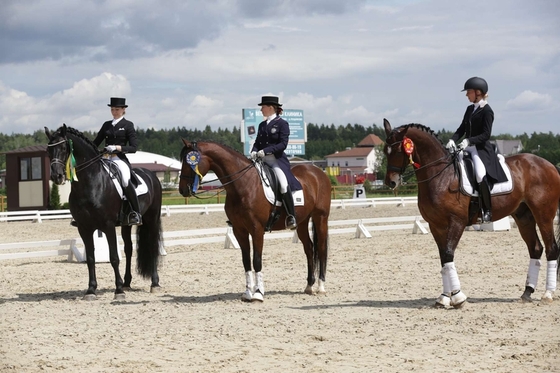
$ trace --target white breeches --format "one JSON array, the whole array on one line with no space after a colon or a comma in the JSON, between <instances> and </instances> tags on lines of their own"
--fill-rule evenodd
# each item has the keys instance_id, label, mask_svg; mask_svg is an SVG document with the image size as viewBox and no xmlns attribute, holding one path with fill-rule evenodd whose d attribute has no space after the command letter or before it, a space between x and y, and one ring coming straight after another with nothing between
<instances>
[{"instance_id":1,"label":"white breeches","mask_svg":"<svg viewBox=\"0 0 560 373\"><path fill-rule=\"evenodd\" d=\"M264 159L265 163L272 167L275 173L277 178L280 185L280 192L283 194L287 192L288 183L285 175L281 168L279 166L276 158L273 154L265 155Z\"/></svg>"},{"instance_id":2,"label":"white breeches","mask_svg":"<svg viewBox=\"0 0 560 373\"><path fill-rule=\"evenodd\" d=\"M476 148L476 146L470 146L466 148L471 154L474 164L474 170L476 175L477 183L481 183L486 174L486 169L478 154L478 152Z\"/></svg>"},{"instance_id":3,"label":"white breeches","mask_svg":"<svg viewBox=\"0 0 560 373\"><path fill-rule=\"evenodd\" d=\"M121 172L123 177L123 181L122 183L124 187L127 187L130 179L130 168L127 164L127 163L122 160L117 156L113 155L110 159L118 166Z\"/></svg>"}]
</instances>

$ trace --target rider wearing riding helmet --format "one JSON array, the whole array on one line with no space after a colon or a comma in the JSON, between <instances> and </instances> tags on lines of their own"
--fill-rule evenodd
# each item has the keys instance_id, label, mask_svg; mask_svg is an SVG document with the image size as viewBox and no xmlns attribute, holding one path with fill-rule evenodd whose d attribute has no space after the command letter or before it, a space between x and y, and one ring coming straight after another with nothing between
<instances>
[{"instance_id":1,"label":"rider wearing riding helmet","mask_svg":"<svg viewBox=\"0 0 560 373\"><path fill-rule=\"evenodd\" d=\"M294 203L292 193L294 191L303 189L300 183L291 172L290 164L285 152L289 139L290 131L288 122L279 116L284 112L277 96L263 96L259 105L262 113L265 120L259 124L256 138L251 153L251 157L254 161L257 157L263 159L265 163L272 167L280 185L280 191L287 214L286 227L290 229L297 228Z\"/></svg>"},{"instance_id":2,"label":"rider wearing riding helmet","mask_svg":"<svg viewBox=\"0 0 560 373\"><path fill-rule=\"evenodd\" d=\"M132 209L128 217L128 225L142 225L142 218L140 212L138 198L134 186L130 183L131 171L131 165L125 153L135 153L137 150L137 138L134 124L124 118L125 110L128 106L125 98L111 97L109 106L114 120L104 122L101 128L93 142L97 147L105 140L105 146L104 150L112 161L117 164L122 174L123 179L124 193L131 205Z\"/></svg>"},{"instance_id":3,"label":"rider wearing riding helmet","mask_svg":"<svg viewBox=\"0 0 560 373\"><path fill-rule=\"evenodd\" d=\"M461 124L445 147L451 151L466 149L472 156L477 181L479 188L481 206L483 210L482 219L483 224L492 221L490 185L507 181L507 177L499 163L497 156L490 141L494 117L494 113L487 101L488 83L481 77L472 77L465 82L463 91L466 91L466 96L472 104L467 107ZM460 138L464 138L460 143L456 144Z\"/></svg>"}]
</instances>

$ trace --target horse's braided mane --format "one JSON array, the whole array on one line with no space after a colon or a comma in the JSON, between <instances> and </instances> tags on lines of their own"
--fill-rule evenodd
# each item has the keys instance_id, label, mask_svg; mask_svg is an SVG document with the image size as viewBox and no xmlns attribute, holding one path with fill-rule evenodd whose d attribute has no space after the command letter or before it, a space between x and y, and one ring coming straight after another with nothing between
<instances>
[{"instance_id":1,"label":"horse's braided mane","mask_svg":"<svg viewBox=\"0 0 560 373\"><path fill-rule=\"evenodd\" d=\"M97 152L99 152L99 150L95 144L88 138L84 136L84 134L76 129L67 126L66 131L72 135L82 140L91 147ZM56 131L60 132L63 128L61 127Z\"/></svg>"},{"instance_id":2,"label":"horse's braided mane","mask_svg":"<svg viewBox=\"0 0 560 373\"><path fill-rule=\"evenodd\" d=\"M202 140L198 141L190 141L191 143L194 142L205 142L205 143L217 145L222 147L229 151L240 154L241 155L245 157L245 155L241 152L235 149L228 145L214 141L209 140L205 141L206 140ZM181 153L181 159L183 158L185 154L183 154L185 149L183 149L183 150Z\"/></svg>"},{"instance_id":3,"label":"horse's braided mane","mask_svg":"<svg viewBox=\"0 0 560 373\"><path fill-rule=\"evenodd\" d=\"M418 123L411 123L409 124L403 125L394 129L393 131L397 131L400 132L401 130L405 130L409 128L415 128L425 132L429 134L434 137L441 143L441 141L438 136L433 130L426 126Z\"/></svg>"}]
</instances>

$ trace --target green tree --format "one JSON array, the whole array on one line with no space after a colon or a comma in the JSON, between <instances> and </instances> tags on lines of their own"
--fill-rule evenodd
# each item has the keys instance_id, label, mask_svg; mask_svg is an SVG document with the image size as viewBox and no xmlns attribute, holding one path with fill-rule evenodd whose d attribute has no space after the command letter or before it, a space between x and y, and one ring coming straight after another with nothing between
<instances>
[{"instance_id":1,"label":"green tree","mask_svg":"<svg viewBox=\"0 0 560 373\"><path fill-rule=\"evenodd\" d=\"M52 186L50 192L49 205L49 209L53 210L57 210L61 208L60 199L59 188L57 184L52 182Z\"/></svg>"}]
</instances>

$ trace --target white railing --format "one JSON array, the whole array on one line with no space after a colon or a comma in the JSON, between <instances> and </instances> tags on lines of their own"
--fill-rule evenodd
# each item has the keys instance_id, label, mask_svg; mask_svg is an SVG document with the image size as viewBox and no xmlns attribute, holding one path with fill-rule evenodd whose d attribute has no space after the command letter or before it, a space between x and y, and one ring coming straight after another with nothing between
<instances>
[{"instance_id":1,"label":"white railing","mask_svg":"<svg viewBox=\"0 0 560 373\"><path fill-rule=\"evenodd\" d=\"M69 209L63 210L37 210L6 212L0 212L0 222L17 221L31 221L40 223L44 220L57 219L69 219L72 217ZM413 204L417 202L417 197L384 197L380 198L346 199L331 200L331 208L339 208L344 209L348 207L375 207L378 205L384 205L393 204L396 206L405 206L405 203ZM166 205L161 207L161 214L168 217L176 213L191 213L208 214L211 212L224 212L224 204L194 204L192 205Z\"/></svg>"},{"instance_id":2,"label":"white railing","mask_svg":"<svg viewBox=\"0 0 560 373\"><path fill-rule=\"evenodd\" d=\"M405 217L373 218L367 219L356 219L333 221L329 221L329 234L343 234L354 233L354 238L372 238L372 232L391 230L412 230L413 234L419 233L428 234L427 226L420 216L407 216ZM74 239L45 241L41 242L28 242L0 244L0 260L64 255L68 256L70 262L74 257L79 261L85 261L83 242L79 237ZM164 247L169 247L183 245L193 245L203 243L223 242L225 250L232 247L239 249L239 245L233 234L232 228L228 227L212 228L179 231L163 232ZM299 240L296 231L283 231L264 234L265 240L273 239L292 238L292 242L297 243ZM101 246L103 250L108 251L105 239L104 245L96 245L96 257ZM40 249L46 247L62 247L68 248L44 251ZM122 240L119 236L119 252L123 246ZM165 249L161 248L161 254L166 255ZM103 253L103 257L108 258L108 253ZM374 225L366 226L366 224L385 224L383 225ZM133 242L136 237L132 237Z\"/></svg>"}]
</instances>

